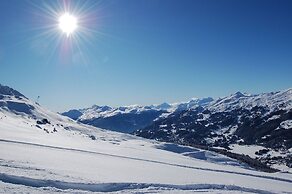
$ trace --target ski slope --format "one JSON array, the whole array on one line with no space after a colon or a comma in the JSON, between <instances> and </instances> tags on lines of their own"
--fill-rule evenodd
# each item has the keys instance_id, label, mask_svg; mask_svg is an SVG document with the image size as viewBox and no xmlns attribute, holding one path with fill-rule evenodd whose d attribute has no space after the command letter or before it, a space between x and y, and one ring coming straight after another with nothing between
<instances>
[{"instance_id":1,"label":"ski slope","mask_svg":"<svg viewBox=\"0 0 292 194\"><path fill-rule=\"evenodd\" d=\"M82 193L93 192L134 193L138 192L179 193L203 192L252 193L276 193L291 192L292 184L292 178L291 174L278 173L270 174L256 171L224 156L188 147L184 147L171 144L155 142L128 135L111 132L75 123L60 116L58 121L69 126L70 130L59 130L54 133L47 133L34 126L33 119L1 111L0 134L0 190L4 193L22 192L37 193L57 193L62 192L67 193L78 192ZM96 139L92 140L88 134L94 135Z\"/></svg>"}]
</instances>

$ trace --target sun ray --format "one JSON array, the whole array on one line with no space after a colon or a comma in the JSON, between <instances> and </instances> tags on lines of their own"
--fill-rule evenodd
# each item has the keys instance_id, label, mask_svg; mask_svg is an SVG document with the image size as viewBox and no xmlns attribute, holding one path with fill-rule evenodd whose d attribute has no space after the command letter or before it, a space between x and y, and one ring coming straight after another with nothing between
<instances>
[{"instance_id":1,"label":"sun ray","mask_svg":"<svg viewBox=\"0 0 292 194\"><path fill-rule=\"evenodd\" d=\"M16 43L19 44L30 44L39 52L37 49L42 46L37 44L45 44L47 50L41 52L48 52L42 57L46 57L47 64L48 63L54 64L53 61L58 60L62 62L65 58L72 58L64 61L71 62L74 57L74 53L78 53L80 60L83 65L89 64L89 61L96 61L96 50L93 54L93 47L97 44L105 46L107 45L103 43L103 39L110 38L115 38L106 33L102 32L102 21L106 16L104 9L109 4L99 0L93 1L86 1L80 0L70 1L66 0L50 1L40 0L36 1L32 0L29 2L32 6L26 10L29 14L33 14L33 22L31 27L26 29L27 33L34 34ZM61 18L65 16L65 22Z\"/></svg>"}]
</instances>

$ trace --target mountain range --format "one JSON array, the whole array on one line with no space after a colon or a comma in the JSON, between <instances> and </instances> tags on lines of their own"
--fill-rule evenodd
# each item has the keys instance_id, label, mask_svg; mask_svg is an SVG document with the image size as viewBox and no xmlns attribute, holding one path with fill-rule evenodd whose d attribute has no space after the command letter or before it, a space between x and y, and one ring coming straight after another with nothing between
<instances>
[{"instance_id":1,"label":"mountain range","mask_svg":"<svg viewBox=\"0 0 292 194\"><path fill-rule=\"evenodd\" d=\"M188 102L176 103L171 104L165 103L159 105L141 106L136 105L113 108L108 106L97 106L95 105L90 108L75 110L71 110L63 114L83 123L103 128L121 132L132 133L136 135L150 139L187 145L213 147L225 149L240 153L244 153L250 156L270 165L281 165L292 166L292 159L291 155L292 147L292 88L282 91L258 94L249 94L238 92L222 98L215 99L211 98L193 99Z\"/></svg>"},{"instance_id":2,"label":"mountain range","mask_svg":"<svg viewBox=\"0 0 292 194\"><path fill-rule=\"evenodd\" d=\"M155 120L161 117L164 117L172 112L185 110L196 107L200 106L204 106L213 101L209 96L208 98L199 99L195 98L187 102L168 104L169 103L164 103L157 105L142 106L138 105L124 106L118 107L102 106L94 105L89 108L77 109L73 109L66 112L62 113L62 115L67 116L82 123L92 125L98 127L115 131L127 133L131 133L136 130L141 129L148 126Z\"/></svg>"}]
</instances>

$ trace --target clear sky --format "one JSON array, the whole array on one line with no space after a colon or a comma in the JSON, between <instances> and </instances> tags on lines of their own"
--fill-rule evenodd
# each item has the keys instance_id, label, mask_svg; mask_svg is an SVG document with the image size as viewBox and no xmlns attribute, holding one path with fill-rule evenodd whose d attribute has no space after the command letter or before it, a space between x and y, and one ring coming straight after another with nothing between
<instances>
[{"instance_id":1,"label":"clear sky","mask_svg":"<svg viewBox=\"0 0 292 194\"><path fill-rule=\"evenodd\" d=\"M221 97L237 91L252 93L283 90L292 87L292 1L288 0L181 0L132 0L80 1L0 0L0 83L14 88L34 100L40 95L40 103L55 111L62 111L72 108L88 107L94 104L103 105L112 105L147 104L167 102L185 101L193 97ZM68 38L57 28L58 14L64 12L65 6L71 12L76 13L79 18L77 31Z\"/></svg>"}]
</instances>

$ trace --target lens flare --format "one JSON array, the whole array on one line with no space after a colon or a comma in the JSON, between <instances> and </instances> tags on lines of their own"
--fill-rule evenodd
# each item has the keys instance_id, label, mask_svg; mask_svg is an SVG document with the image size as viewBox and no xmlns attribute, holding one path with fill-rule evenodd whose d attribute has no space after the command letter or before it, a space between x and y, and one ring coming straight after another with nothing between
<instances>
[{"instance_id":1,"label":"lens flare","mask_svg":"<svg viewBox=\"0 0 292 194\"><path fill-rule=\"evenodd\" d=\"M23 40L19 44L27 43L32 44L32 49L40 55L46 58L46 64L53 64L57 61L62 62L59 64L80 65L86 66L94 63L91 61L98 61L95 51L96 47L104 37L111 37L109 34L102 32L102 27L105 10L108 4L104 1L94 0L95 1L73 0L75 1L65 0L52 1L44 0L38 0L34 1L29 1L31 8L29 11L32 16L31 28L27 31L33 31L33 36L30 36Z\"/></svg>"}]
</instances>

